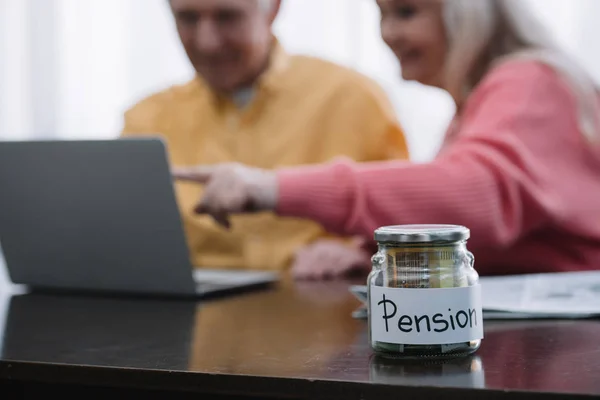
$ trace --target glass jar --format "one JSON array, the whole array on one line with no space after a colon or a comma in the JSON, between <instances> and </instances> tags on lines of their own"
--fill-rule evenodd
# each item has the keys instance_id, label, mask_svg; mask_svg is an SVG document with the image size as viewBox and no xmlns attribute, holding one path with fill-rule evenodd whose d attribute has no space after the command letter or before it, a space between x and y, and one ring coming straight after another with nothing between
<instances>
[{"instance_id":1,"label":"glass jar","mask_svg":"<svg viewBox=\"0 0 600 400\"><path fill-rule=\"evenodd\" d=\"M372 258L373 269L368 279L369 315L369 339L374 352L382 357L401 358L448 358L471 355L479 348L483 337L483 324L479 278L474 268L474 256L467 250L466 243L471 233L466 227L450 225L406 225L381 228L375 231L375 239L378 244L378 251Z\"/></svg>"}]
</instances>

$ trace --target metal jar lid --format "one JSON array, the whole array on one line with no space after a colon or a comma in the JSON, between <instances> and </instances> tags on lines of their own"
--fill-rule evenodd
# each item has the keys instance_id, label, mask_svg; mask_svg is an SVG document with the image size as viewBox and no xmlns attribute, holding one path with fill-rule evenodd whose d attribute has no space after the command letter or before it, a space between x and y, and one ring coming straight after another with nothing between
<instances>
[{"instance_id":1,"label":"metal jar lid","mask_svg":"<svg viewBox=\"0 0 600 400\"><path fill-rule=\"evenodd\" d=\"M470 230L464 226L450 225L400 225L398 226L391 226L379 228L375 232L374 237L377 242L412 243L448 243L464 241L470 238Z\"/></svg>"}]
</instances>

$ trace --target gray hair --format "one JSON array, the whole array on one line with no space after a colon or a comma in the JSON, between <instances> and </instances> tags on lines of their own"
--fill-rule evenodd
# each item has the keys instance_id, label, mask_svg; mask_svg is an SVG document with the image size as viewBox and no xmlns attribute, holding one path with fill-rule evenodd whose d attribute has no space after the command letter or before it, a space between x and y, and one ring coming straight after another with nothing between
<instances>
[{"instance_id":1,"label":"gray hair","mask_svg":"<svg viewBox=\"0 0 600 400\"><path fill-rule=\"evenodd\" d=\"M260 9L263 11L268 12L272 10L274 4L274 0L258 0L258 4ZM168 0L169 4L171 1L172 0Z\"/></svg>"},{"instance_id":2,"label":"gray hair","mask_svg":"<svg viewBox=\"0 0 600 400\"><path fill-rule=\"evenodd\" d=\"M533 59L547 64L563 76L573 90L579 110L579 123L582 134L591 141L598 140L600 129L598 91L592 78L568 56L562 52L548 31L525 4L523 0L444 0L444 19L449 45L449 49L445 73L445 87L459 104L480 80L485 72L495 64L511 59Z\"/></svg>"}]
</instances>

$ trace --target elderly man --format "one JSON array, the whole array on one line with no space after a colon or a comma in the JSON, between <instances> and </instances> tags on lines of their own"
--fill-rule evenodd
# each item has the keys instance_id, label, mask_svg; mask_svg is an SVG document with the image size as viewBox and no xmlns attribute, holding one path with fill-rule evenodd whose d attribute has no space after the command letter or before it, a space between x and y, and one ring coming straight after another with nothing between
<instances>
[{"instance_id":1,"label":"elderly man","mask_svg":"<svg viewBox=\"0 0 600 400\"><path fill-rule=\"evenodd\" d=\"M319 59L287 55L272 33L272 25L280 6L280 0L169 0L180 38L198 76L190 82L154 95L142 101L126 113L123 136L161 134L168 145L170 161L175 166L237 162L264 168L319 163L340 156L365 161L407 157L407 147L390 105L380 88L365 77L350 70ZM215 268L282 269L290 265L297 276L317 278L342 274L369 260L357 241L330 236L317 224L304 220L276 217L269 213L233 218L230 229L224 229L209 218L196 216L192 210L202 190L193 184L177 183L177 194L193 264Z\"/></svg>"}]
</instances>

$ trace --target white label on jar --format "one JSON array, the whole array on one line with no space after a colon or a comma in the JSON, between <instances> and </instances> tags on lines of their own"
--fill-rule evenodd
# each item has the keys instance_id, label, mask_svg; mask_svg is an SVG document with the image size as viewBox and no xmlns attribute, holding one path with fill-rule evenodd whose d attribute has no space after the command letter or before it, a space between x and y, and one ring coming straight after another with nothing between
<instances>
[{"instance_id":1,"label":"white label on jar","mask_svg":"<svg viewBox=\"0 0 600 400\"><path fill-rule=\"evenodd\" d=\"M483 338L483 323L481 293L480 285L470 287L435 289L411 289L371 286L370 297L371 314L369 316L372 340L380 342L396 344L431 345L461 343Z\"/></svg>"}]
</instances>

